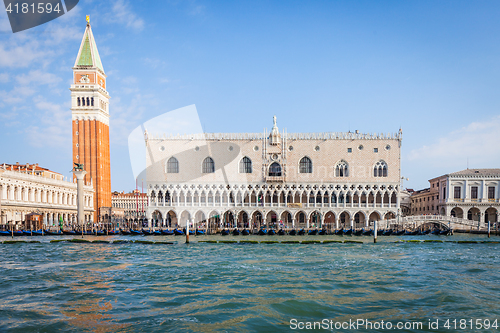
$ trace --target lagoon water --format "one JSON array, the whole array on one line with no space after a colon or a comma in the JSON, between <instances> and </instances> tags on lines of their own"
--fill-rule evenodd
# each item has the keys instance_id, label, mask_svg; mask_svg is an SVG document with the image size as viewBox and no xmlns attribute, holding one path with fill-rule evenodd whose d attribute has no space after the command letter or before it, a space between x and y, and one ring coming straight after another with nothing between
<instances>
[{"instance_id":1,"label":"lagoon water","mask_svg":"<svg viewBox=\"0 0 500 333\"><path fill-rule=\"evenodd\" d=\"M141 236L86 237L90 240L134 240L171 241L175 244L117 243L113 244L48 242L59 237L23 237L14 240L38 240L42 243L0 244L0 331L31 332L240 332L276 332L305 331L291 328L290 321L309 322L326 320L339 323L360 319L396 322L421 321L424 329L409 328L398 331L413 332L429 331L428 322L439 320L439 328L431 332L473 332L497 331L472 328L463 329L443 326L446 320L477 319L500 320L500 263L498 243L459 243L453 242L468 240L487 241L487 237L478 235L454 235L456 236L381 237L375 245L370 237L307 236L191 236L192 243L185 245L181 236ZM347 240L362 240L364 244L329 243L325 244L268 244L200 243L199 240ZM402 239L443 240L448 242L394 243ZM363 326L358 330L368 332L387 331ZM333 327L316 331L339 331ZM491 241L499 241L500 237L492 236ZM351 327L342 331L355 331Z\"/></svg>"}]
</instances>

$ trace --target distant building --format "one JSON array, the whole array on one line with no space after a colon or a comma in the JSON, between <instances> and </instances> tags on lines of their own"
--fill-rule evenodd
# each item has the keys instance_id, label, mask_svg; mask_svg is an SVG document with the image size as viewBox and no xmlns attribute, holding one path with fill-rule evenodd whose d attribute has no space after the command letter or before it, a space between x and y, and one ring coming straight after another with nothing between
<instances>
[{"instance_id":1,"label":"distant building","mask_svg":"<svg viewBox=\"0 0 500 333\"><path fill-rule=\"evenodd\" d=\"M129 193L115 191L111 193L112 205L111 218L117 219L121 226L122 222L129 226L143 226L146 220L147 200L147 193L142 193L138 190L135 190Z\"/></svg>"},{"instance_id":2,"label":"distant building","mask_svg":"<svg viewBox=\"0 0 500 333\"><path fill-rule=\"evenodd\" d=\"M0 164L0 207L1 213L0 224L4 228L12 224L20 228L31 212L42 216L43 225L48 226L58 225L60 221L67 224L77 222L77 187L76 183L64 180L63 175L38 166L38 164ZM92 217L94 212L93 203L94 190L90 183L84 186L85 221L89 222L94 221Z\"/></svg>"},{"instance_id":3,"label":"distant building","mask_svg":"<svg viewBox=\"0 0 500 333\"><path fill-rule=\"evenodd\" d=\"M461 218L477 221L492 222L498 222L498 216L500 209L500 169L467 169L465 170L448 174L429 180L430 187L416 192L411 197L411 215L436 214Z\"/></svg>"}]
</instances>

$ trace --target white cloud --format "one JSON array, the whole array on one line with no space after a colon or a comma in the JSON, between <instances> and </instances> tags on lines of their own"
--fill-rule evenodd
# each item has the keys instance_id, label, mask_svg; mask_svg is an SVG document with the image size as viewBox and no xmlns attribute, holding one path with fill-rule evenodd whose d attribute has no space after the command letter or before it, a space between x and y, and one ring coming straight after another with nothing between
<instances>
[{"instance_id":1,"label":"white cloud","mask_svg":"<svg viewBox=\"0 0 500 333\"><path fill-rule=\"evenodd\" d=\"M117 0L112 7L113 13L115 17L114 22L118 22L125 23L126 26L135 30L140 31L144 28L144 21L140 18L129 8L129 4L123 0Z\"/></svg>"},{"instance_id":2,"label":"white cloud","mask_svg":"<svg viewBox=\"0 0 500 333\"><path fill-rule=\"evenodd\" d=\"M71 136L71 126L67 125L71 123L71 119L70 114L64 106L46 101L40 96L34 99L36 108L43 112L43 116L39 117L40 121L37 125L28 126L25 131L29 139L30 144L36 147L44 147L48 146L59 147L66 147L66 142Z\"/></svg>"},{"instance_id":3,"label":"white cloud","mask_svg":"<svg viewBox=\"0 0 500 333\"><path fill-rule=\"evenodd\" d=\"M43 72L40 70L33 70L26 74L21 74L16 77L16 81L20 84L24 86L28 85L32 83L39 84L43 84L54 85L63 80L56 75L47 72Z\"/></svg>"},{"instance_id":4,"label":"white cloud","mask_svg":"<svg viewBox=\"0 0 500 333\"><path fill-rule=\"evenodd\" d=\"M10 79L9 74L5 73L0 73L0 83L5 83L9 82Z\"/></svg>"},{"instance_id":5,"label":"white cloud","mask_svg":"<svg viewBox=\"0 0 500 333\"><path fill-rule=\"evenodd\" d=\"M410 152L408 157L409 161L422 162L431 162L434 166L455 169L457 165L464 165L468 158L471 168L491 168L500 166L500 116L496 116L488 121L480 122L474 122L465 127L452 132L441 138L436 142L421 147Z\"/></svg>"}]
</instances>

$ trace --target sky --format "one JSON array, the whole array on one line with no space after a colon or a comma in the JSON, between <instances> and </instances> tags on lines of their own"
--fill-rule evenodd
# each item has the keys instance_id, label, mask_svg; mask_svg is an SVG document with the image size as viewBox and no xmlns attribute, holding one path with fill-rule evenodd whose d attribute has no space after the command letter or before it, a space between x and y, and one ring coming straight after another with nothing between
<instances>
[{"instance_id":1,"label":"sky","mask_svg":"<svg viewBox=\"0 0 500 333\"><path fill-rule=\"evenodd\" d=\"M195 104L204 132L261 132L272 127L272 117L276 114L278 127L289 132L344 132L358 130L363 133L395 133L402 127L401 175L410 179L402 185L416 190L428 187L429 179L468 168L500 168L500 1L495 1L199 1L81 0L74 9L55 20L37 27L13 34L6 13L0 11L0 163L35 163L69 177L72 166L70 92L72 70L85 28L85 16L90 15L91 25L107 78L109 96L112 190L129 191L135 188L126 138L134 128L165 112Z\"/></svg>"}]
</instances>

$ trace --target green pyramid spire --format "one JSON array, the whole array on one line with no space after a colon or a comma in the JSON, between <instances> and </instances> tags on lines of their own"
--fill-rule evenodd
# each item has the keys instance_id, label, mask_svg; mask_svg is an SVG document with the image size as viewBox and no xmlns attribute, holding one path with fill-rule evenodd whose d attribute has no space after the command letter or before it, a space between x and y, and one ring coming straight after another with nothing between
<instances>
[{"instance_id":1,"label":"green pyramid spire","mask_svg":"<svg viewBox=\"0 0 500 333\"><path fill-rule=\"evenodd\" d=\"M75 63L75 67L95 67L99 69L104 73L104 70L101 61L94 38L92 32L89 22L87 26L83 37L81 46Z\"/></svg>"}]
</instances>

